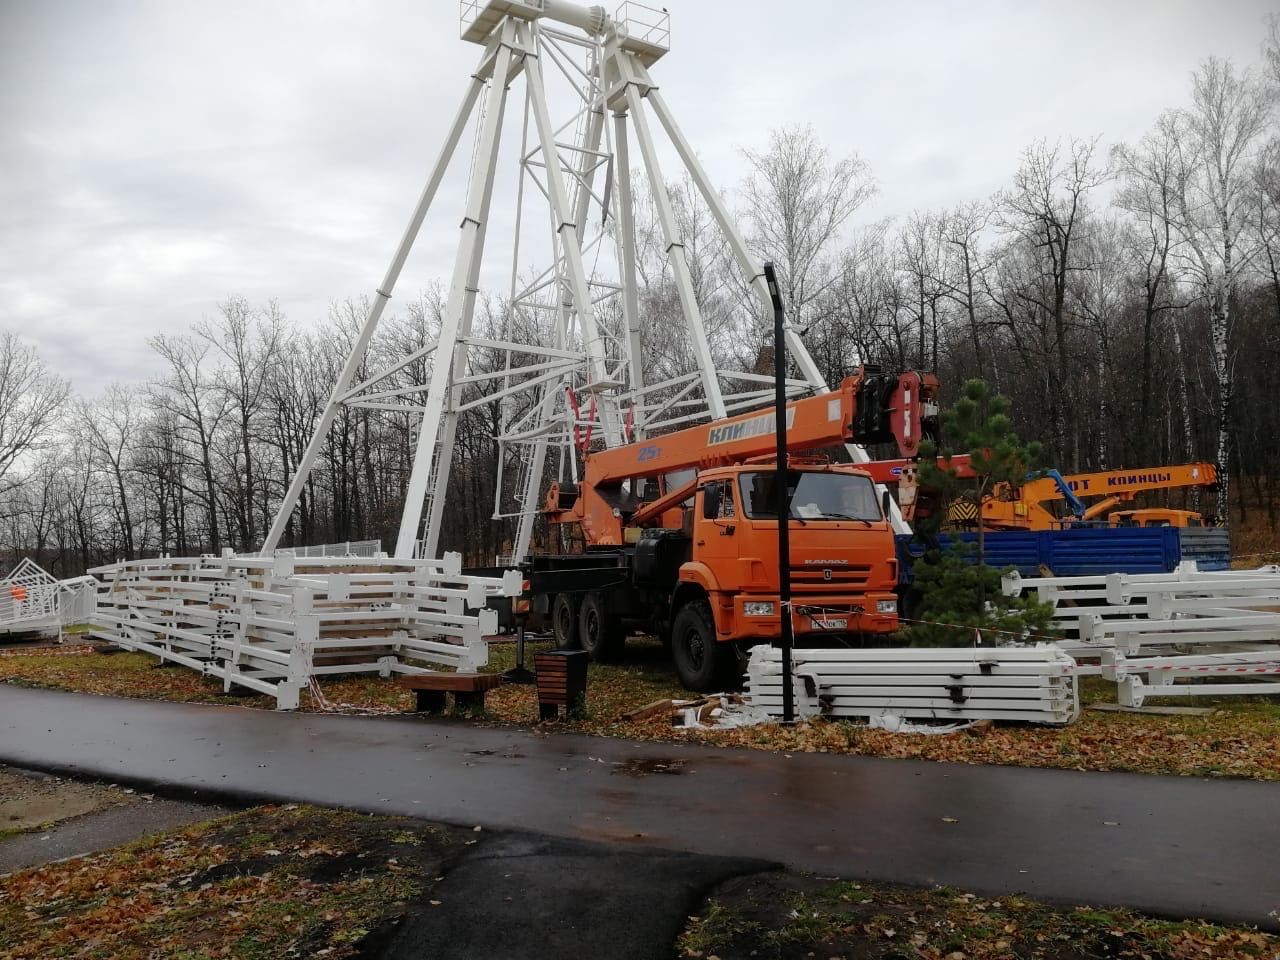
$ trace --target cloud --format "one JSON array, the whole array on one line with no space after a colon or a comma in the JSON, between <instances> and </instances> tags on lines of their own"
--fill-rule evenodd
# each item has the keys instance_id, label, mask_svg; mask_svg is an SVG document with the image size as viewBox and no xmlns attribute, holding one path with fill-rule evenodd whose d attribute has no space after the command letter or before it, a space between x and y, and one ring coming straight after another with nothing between
<instances>
[{"instance_id":1,"label":"cloud","mask_svg":"<svg viewBox=\"0 0 1280 960\"><path fill-rule=\"evenodd\" d=\"M96 394L110 381L143 379L160 371L146 338L186 327L233 293L258 302L274 297L297 323L313 323L333 301L368 293L381 277L478 56L479 47L459 41L453 3L237 0L205 7L151 0L8 0L0 11L0 328L20 331L82 392ZM1208 53L1255 60L1266 0L1209 6L1192 0L1083 1L1068 9L998 0L956 4L936 0L893 7L811 0L803 4L672 0L672 52L652 68L665 96L718 186L734 189L746 173L740 147L761 144L779 123L812 123L834 153L859 152L882 186L864 221L983 196L1008 180L1023 146L1038 136L1103 134L1110 141L1137 137L1164 108L1184 101L1189 71ZM398 303L452 268L472 142L468 133L405 273ZM483 283L505 289L514 212L515 148L524 88L514 84ZM665 172L677 171L668 149Z\"/></svg>"}]
</instances>

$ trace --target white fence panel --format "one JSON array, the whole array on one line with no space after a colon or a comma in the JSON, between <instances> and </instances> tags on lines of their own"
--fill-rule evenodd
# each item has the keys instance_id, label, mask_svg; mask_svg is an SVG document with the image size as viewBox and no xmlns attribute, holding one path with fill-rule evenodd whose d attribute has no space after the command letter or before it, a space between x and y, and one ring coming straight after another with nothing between
<instances>
[{"instance_id":1,"label":"white fence panel","mask_svg":"<svg viewBox=\"0 0 1280 960\"><path fill-rule=\"evenodd\" d=\"M1164 697L1280 694L1280 686L1269 678L1280 673L1280 619L1280 567L1270 566L1252 570L1198 571L1193 564L1187 564L1170 574L1027 578L1012 574L1005 578L1003 588L1010 595L1032 590L1042 601L1055 605L1054 624L1065 636L1057 645L1078 659L1097 660L1097 664L1080 664L1080 674L1099 674L1117 683L1120 704L1139 708L1147 697ZM1258 676L1254 682L1238 682L1246 673Z\"/></svg>"}]
</instances>

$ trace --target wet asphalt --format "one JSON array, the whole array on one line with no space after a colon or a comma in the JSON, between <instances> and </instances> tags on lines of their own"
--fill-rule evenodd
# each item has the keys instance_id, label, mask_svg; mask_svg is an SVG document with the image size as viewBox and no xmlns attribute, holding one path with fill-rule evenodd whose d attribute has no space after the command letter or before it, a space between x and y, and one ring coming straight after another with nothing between
<instances>
[{"instance_id":1,"label":"wet asphalt","mask_svg":"<svg viewBox=\"0 0 1280 960\"><path fill-rule=\"evenodd\" d=\"M373 960L560 960L571 957L598 957L613 960L665 960L675 955L675 941L708 892L733 877L769 869L770 865L754 860L636 849L543 836L509 833L486 837L468 854L452 865L432 889L429 900L411 905L406 917L389 929L375 930L361 946L361 957Z\"/></svg>"},{"instance_id":2,"label":"wet asphalt","mask_svg":"<svg viewBox=\"0 0 1280 960\"><path fill-rule=\"evenodd\" d=\"M787 755L478 727L453 722L272 713L241 708L114 699L0 685L0 762L145 785L156 792L208 801L302 801L598 844L615 853L666 856L668 852L763 860L822 874L924 885L944 884L988 895L1023 893L1056 903L1127 906L1162 916L1195 917L1280 929L1280 871L1276 865L1280 784L966 765L824 755Z\"/></svg>"}]
</instances>

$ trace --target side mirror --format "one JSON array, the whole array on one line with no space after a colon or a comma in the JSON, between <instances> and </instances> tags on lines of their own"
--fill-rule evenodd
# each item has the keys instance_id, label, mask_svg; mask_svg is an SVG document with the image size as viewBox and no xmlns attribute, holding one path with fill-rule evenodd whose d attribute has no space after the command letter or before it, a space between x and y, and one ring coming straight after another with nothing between
<instances>
[{"instance_id":1,"label":"side mirror","mask_svg":"<svg viewBox=\"0 0 1280 960\"><path fill-rule=\"evenodd\" d=\"M882 512L882 516L887 520L891 514L890 508L892 503L890 491L886 488L882 492L882 498L881 502Z\"/></svg>"},{"instance_id":2,"label":"side mirror","mask_svg":"<svg viewBox=\"0 0 1280 960\"><path fill-rule=\"evenodd\" d=\"M722 494L722 489L720 483L712 483L703 488L703 519L716 519L719 513Z\"/></svg>"}]
</instances>

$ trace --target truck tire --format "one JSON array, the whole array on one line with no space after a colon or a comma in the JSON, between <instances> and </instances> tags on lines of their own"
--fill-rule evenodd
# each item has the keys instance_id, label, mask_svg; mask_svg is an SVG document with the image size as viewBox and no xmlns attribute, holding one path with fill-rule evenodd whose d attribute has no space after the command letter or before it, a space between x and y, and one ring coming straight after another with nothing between
<instances>
[{"instance_id":1,"label":"truck tire","mask_svg":"<svg viewBox=\"0 0 1280 960\"><path fill-rule=\"evenodd\" d=\"M586 595L581 604L578 621L578 636L581 647L593 662L606 663L616 662L621 658L625 643L625 632L621 622L609 605L607 593L594 591Z\"/></svg>"},{"instance_id":2,"label":"truck tire","mask_svg":"<svg viewBox=\"0 0 1280 960\"><path fill-rule=\"evenodd\" d=\"M704 693L717 692L732 684L737 661L732 643L717 641L711 608L706 601L698 600L686 604L676 613L671 630L671 650L677 674L681 682L688 690Z\"/></svg>"},{"instance_id":3,"label":"truck tire","mask_svg":"<svg viewBox=\"0 0 1280 960\"><path fill-rule=\"evenodd\" d=\"M579 645L578 617L579 599L577 595L569 593L556 594L552 607L552 627L557 649L577 649Z\"/></svg>"}]
</instances>

